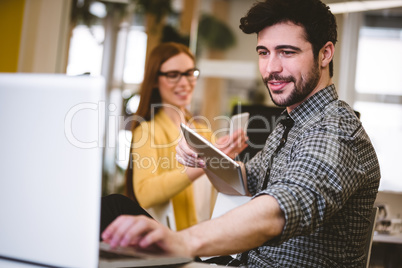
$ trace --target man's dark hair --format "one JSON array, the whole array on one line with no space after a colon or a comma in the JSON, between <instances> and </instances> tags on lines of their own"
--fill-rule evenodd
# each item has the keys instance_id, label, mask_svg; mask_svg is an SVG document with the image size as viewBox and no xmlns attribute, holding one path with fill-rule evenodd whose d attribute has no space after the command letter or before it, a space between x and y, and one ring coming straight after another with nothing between
<instances>
[{"instance_id":1,"label":"man's dark hair","mask_svg":"<svg viewBox=\"0 0 402 268\"><path fill-rule=\"evenodd\" d=\"M335 17L330 11L328 6L327 6L319 0L265 0L267 1L257 3L248 11L247 15L241 18L239 27L245 34L257 33L266 27L271 26L283 22L291 22L304 28L306 35L306 40L312 44L314 56L317 59L320 49L330 40L335 46L337 39L337 29ZM330 76L333 77L333 63L332 60L329 66Z\"/></svg>"}]
</instances>

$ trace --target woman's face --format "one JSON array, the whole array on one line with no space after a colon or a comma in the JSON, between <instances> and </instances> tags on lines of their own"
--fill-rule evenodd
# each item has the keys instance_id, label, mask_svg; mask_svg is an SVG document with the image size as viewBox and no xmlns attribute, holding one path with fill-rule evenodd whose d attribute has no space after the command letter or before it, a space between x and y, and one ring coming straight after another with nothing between
<instances>
[{"instance_id":1,"label":"woman's face","mask_svg":"<svg viewBox=\"0 0 402 268\"><path fill-rule=\"evenodd\" d=\"M166 61L162 64L159 71L165 75L159 75L158 80L158 86L162 100L162 103L172 105L180 109L184 108L191 103L193 91L196 84L196 80L190 76L180 75L182 76L178 77L177 73L191 73L194 68L194 62L189 56L184 53L181 53L177 55L172 57ZM172 78L173 75L173 78L176 74L176 79Z\"/></svg>"}]
</instances>

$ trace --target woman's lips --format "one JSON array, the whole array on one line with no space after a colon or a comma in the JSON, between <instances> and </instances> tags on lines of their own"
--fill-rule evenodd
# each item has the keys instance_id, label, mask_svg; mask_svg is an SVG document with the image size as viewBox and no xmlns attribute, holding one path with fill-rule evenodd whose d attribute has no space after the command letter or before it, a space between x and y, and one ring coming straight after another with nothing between
<instances>
[{"instance_id":1,"label":"woman's lips","mask_svg":"<svg viewBox=\"0 0 402 268\"><path fill-rule=\"evenodd\" d=\"M190 95L189 94L188 92L176 92L175 95L181 99L188 99L186 98Z\"/></svg>"}]
</instances>

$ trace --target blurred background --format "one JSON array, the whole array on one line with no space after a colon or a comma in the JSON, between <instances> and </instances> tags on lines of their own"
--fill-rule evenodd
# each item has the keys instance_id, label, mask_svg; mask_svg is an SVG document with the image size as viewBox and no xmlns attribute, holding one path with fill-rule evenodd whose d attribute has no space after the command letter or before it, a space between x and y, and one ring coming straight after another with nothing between
<instances>
[{"instance_id":1,"label":"blurred background","mask_svg":"<svg viewBox=\"0 0 402 268\"><path fill-rule=\"evenodd\" d=\"M255 1L247 0L0 0L0 72L65 73L69 75L100 75L106 78L108 109L103 194L120 191L127 160L130 137L128 115L135 113L138 102L138 89L143 77L144 64L149 51L160 42L175 41L188 45L197 57L197 67L202 71L190 109L195 115L203 114L211 121L213 130L219 128L222 123L215 116L231 114L233 106L239 103L272 105L260 77L255 49L257 35L244 35L239 28L239 21ZM361 119L376 148L381 167L382 177L378 202L392 208L387 217L401 218L402 174L400 170L402 144L402 0L360 1L324 0L336 16L338 27L338 43L336 47L334 81L341 99L346 101L361 114Z\"/></svg>"}]
</instances>

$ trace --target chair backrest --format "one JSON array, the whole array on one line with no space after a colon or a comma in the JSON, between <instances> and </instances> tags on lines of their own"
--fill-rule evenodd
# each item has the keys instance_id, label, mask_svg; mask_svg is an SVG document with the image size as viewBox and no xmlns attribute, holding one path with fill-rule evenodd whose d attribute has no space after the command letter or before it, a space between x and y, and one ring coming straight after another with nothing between
<instances>
[{"instance_id":1,"label":"chair backrest","mask_svg":"<svg viewBox=\"0 0 402 268\"><path fill-rule=\"evenodd\" d=\"M237 207L242 205L251 200L251 196L230 195L224 194L219 192L216 200L211 219L216 218Z\"/></svg>"},{"instance_id":2,"label":"chair backrest","mask_svg":"<svg viewBox=\"0 0 402 268\"><path fill-rule=\"evenodd\" d=\"M173 204L171 200L169 200L169 201L163 204L154 206L154 207L146 209L149 214L156 220L166 226L172 230L176 231L176 225L174 211Z\"/></svg>"},{"instance_id":3,"label":"chair backrest","mask_svg":"<svg viewBox=\"0 0 402 268\"><path fill-rule=\"evenodd\" d=\"M378 207L374 207L372 210L372 212L370 218L370 224L368 230L367 238L365 248L365 253L366 257L365 262L365 267L368 268L371 254L372 243L375 229L378 211Z\"/></svg>"}]
</instances>

